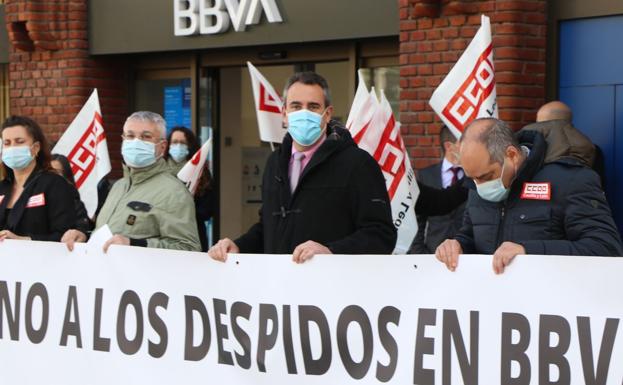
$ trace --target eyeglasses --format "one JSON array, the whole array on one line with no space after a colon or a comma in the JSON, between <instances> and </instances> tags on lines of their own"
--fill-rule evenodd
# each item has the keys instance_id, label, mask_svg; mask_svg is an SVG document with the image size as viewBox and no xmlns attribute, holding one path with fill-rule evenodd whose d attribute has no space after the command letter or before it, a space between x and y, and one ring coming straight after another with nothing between
<instances>
[{"instance_id":1,"label":"eyeglasses","mask_svg":"<svg viewBox=\"0 0 623 385\"><path fill-rule=\"evenodd\" d=\"M151 132L144 132L139 135L138 136L131 132L130 133L124 134L121 135L122 139L132 141L130 140L138 139L142 141L155 142L159 142L157 141L162 140L162 138L158 138L154 136Z\"/></svg>"}]
</instances>

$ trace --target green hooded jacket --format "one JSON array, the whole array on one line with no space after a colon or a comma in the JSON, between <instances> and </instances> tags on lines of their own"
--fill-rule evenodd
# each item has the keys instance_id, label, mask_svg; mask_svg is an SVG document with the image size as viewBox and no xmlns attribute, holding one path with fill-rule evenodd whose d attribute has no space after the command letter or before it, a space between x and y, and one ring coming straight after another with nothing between
<instances>
[{"instance_id":1,"label":"green hooded jacket","mask_svg":"<svg viewBox=\"0 0 623 385\"><path fill-rule=\"evenodd\" d=\"M197 251L201 250L196 224L194 200L188 190L178 179L171 175L170 168L165 159L159 159L154 165L139 169L124 167L124 177L114 184L97 218L96 229L107 223L114 234L120 234L133 240L133 244L142 244L148 247L180 250ZM145 240L138 243L134 240Z\"/></svg>"}]
</instances>

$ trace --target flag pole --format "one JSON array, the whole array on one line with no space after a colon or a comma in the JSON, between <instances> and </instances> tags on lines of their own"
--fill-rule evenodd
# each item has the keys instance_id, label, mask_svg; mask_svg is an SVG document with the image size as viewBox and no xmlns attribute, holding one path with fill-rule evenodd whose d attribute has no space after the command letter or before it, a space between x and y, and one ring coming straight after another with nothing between
<instances>
[{"instance_id":1,"label":"flag pole","mask_svg":"<svg viewBox=\"0 0 623 385\"><path fill-rule=\"evenodd\" d=\"M274 152L275 150L273 142L268 142L270 143L271 151Z\"/></svg>"}]
</instances>

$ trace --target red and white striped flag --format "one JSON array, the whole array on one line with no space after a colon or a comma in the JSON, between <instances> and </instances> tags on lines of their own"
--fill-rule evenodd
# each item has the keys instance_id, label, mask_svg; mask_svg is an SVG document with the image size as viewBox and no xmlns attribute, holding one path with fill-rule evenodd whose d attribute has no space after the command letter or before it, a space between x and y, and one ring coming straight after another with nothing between
<instances>
[{"instance_id":1,"label":"red and white striped flag","mask_svg":"<svg viewBox=\"0 0 623 385\"><path fill-rule=\"evenodd\" d=\"M249 62L247 62L252 84L257 116L260 140L271 143L281 143L287 131L283 126L282 113L282 99L272 86L260 72Z\"/></svg>"},{"instance_id":2,"label":"red and white striped flag","mask_svg":"<svg viewBox=\"0 0 623 385\"><path fill-rule=\"evenodd\" d=\"M372 111L371 117L367 119L367 111L360 109L359 114L353 117L351 128L360 129L353 136L359 147L371 154L378 163L385 178L386 185L391 203L393 222L398 232L397 242L394 251L395 255L407 253L417 232L417 222L414 209L419 192L410 160L400 133L400 123L396 122L390 105L383 92L381 92L381 100L377 101L374 88L368 94L367 103ZM354 123L358 121L362 122L358 126Z\"/></svg>"},{"instance_id":3,"label":"red and white striped flag","mask_svg":"<svg viewBox=\"0 0 623 385\"><path fill-rule=\"evenodd\" d=\"M472 120L482 117L498 117L498 109L496 99L496 93L491 32L490 22L489 18L483 15L481 26L465 51L443 81L434 92L429 103L437 114L458 139L461 135L464 129Z\"/></svg>"},{"instance_id":4,"label":"red and white striped flag","mask_svg":"<svg viewBox=\"0 0 623 385\"><path fill-rule=\"evenodd\" d=\"M93 217L98 205L97 185L111 170L111 166L103 124L97 90L95 89L85 104L54 147L51 153L60 154L66 156L70 162L76 185L89 216Z\"/></svg>"},{"instance_id":5,"label":"red and white striped flag","mask_svg":"<svg viewBox=\"0 0 623 385\"><path fill-rule=\"evenodd\" d=\"M185 183L192 195L194 196L197 188L198 183L204 170L207 159L212 150L212 140L210 137L202 146L182 168L177 175L178 179Z\"/></svg>"}]
</instances>

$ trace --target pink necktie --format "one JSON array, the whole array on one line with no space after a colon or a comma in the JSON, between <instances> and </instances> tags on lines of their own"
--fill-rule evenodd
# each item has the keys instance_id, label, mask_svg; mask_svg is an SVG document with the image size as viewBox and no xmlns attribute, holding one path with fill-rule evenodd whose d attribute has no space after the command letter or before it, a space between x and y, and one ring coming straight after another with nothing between
<instances>
[{"instance_id":1,"label":"pink necktie","mask_svg":"<svg viewBox=\"0 0 623 385\"><path fill-rule=\"evenodd\" d=\"M306 154L300 152L296 152L292 154L293 159L293 163L290 178L290 182L291 192L294 192L298 183L300 177L302 165L302 162Z\"/></svg>"}]
</instances>

